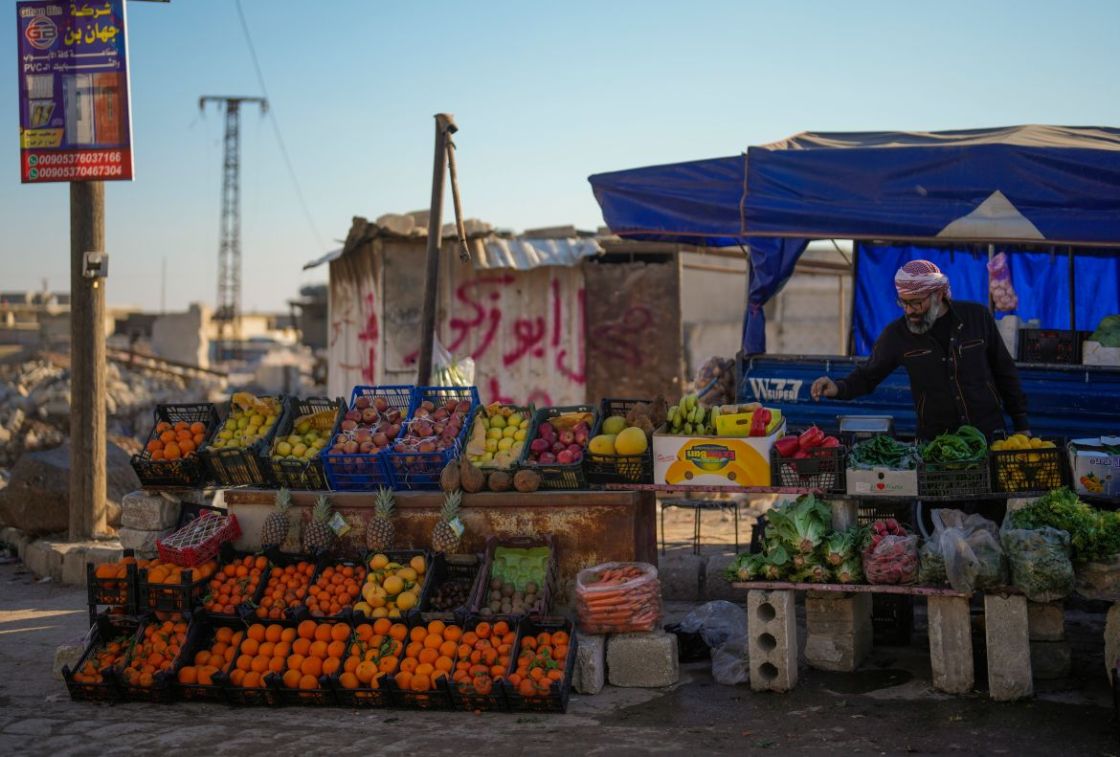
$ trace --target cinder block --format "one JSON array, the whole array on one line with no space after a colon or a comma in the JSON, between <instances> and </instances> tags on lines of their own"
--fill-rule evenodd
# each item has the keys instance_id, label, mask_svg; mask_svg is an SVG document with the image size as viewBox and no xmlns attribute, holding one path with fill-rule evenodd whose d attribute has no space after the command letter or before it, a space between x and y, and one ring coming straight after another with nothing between
<instances>
[{"instance_id":1,"label":"cinder block","mask_svg":"<svg viewBox=\"0 0 1120 757\"><path fill-rule=\"evenodd\" d=\"M1031 641L1061 641L1065 639L1064 626L1064 603L1059 601L1043 603L1027 601L1029 637Z\"/></svg>"},{"instance_id":2,"label":"cinder block","mask_svg":"<svg viewBox=\"0 0 1120 757\"><path fill-rule=\"evenodd\" d=\"M87 556L89 548L85 545L79 544L64 552L62 558L62 571L61 580L63 584L74 586L86 586L86 568Z\"/></svg>"},{"instance_id":3,"label":"cinder block","mask_svg":"<svg viewBox=\"0 0 1120 757\"><path fill-rule=\"evenodd\" d=\"M1033 677L1038 680L1048 680L1064 678L1069 675L1071 666L1071 651L1069 643L1064 641L1031 641L1030 646L1030 655Z\"/></svg>"},{"instance_id":4,"label":"cinder block","mask_svg":"<svg viewBox=\"0 0 1120 757\"><path fill-rule=\"evenodd\" d=\"M806 620L807 636L805 655L810 666L821 670L838 671L854 671L871 650L873 642L872 612L871 595L862 593L851 594L819 593L810 592L806 600Z\"/></svg>"},{"instance_id":5,"label":"cinder block","mask_svg":"<svg viewBox=\"0 0 1120 757\"><path fill-rule=\"evenodd\" d=\"M587 635L577 632L577 658L575 663L572 687L576 691L583 694L598 694L606 684L606 655L607 637L603 635Z\"/></svg>"},{"instance_id":6,"label":"cinder block","mask_svg":"<svg viewBox=\"0 0 1120 757\"><path fill-rule=\"evenodd\" d=\"M928 631L933 687L946 693L963 694L972 691L975 681L969 603L967 599L960 597L930 596L928 600Z\"/></svg>"},{"instance_id":7,"label":"cinder block","mask_svg":"<svg viewBox=\"0 0 1120 757\"><path fill-rule=\"evenodd\" d=\"M181 506L178 500L170 499L158 494L152 494L141 491L136 491L123 496L121 503L121 527L145 531L158 531L174 527L178 522Z\"/></svg>"},{"instance_id":8,"label":"cinder block","mask_svg":"<svg viewBox=\"0 0 1120 757\"><path fill-rule=\"evenodd\" d=\"M157 550L156 541L171 533L173 529L155 530L139 530L123 527L117 531L122 548L135 550L138 556L150 556L155 554Z\"/></svg>"},{"instance_id":9,"label":"cinder block","mask_svg":"<svg viewBox=\"0 0 1120 757\"><path fill-rule=\"evenodd\" d=\"M607 642L607 671L609 682L614 686L652 688L665 687L675 684L679 678L677 636L661 631L654 631L647 633L629 633L612 635Z\"/></svg>"},{"instance_id":10,"label":"cinder block","mask_svg":"<svg viewBox=\"0 0 1120 757\"><path fill-rule=\"evenodd\" d=\"M1016 595L1004 597L985 594L986 637L989 689L992 699L999 701L1011 701L1032 696L1033 689L1027 609L1025 596Z\"/></svg>"},{"instance_id":11,"label":"cinder block","mask_svg":"<svg viewBox=\"0 0 1120 757\"><path fill-rule=\"evenodd\" d=\"M796 686L798 675L797 660L798 650L794 592L750 590L747 603L750 677L752 690L790 691Z\"/></svg>"},{"instance_id":12,"label":"cinder block","mask_svg":"<svg viewBox=\"0 0 1120 757\"><path fill-rule=\"evenodd\" d=\"M56 647L52 668L52 673L56 680L63 682L62 667L69 667L73 672L85 649L85 640L79 637Z\"/></svg>"}]
</instances>

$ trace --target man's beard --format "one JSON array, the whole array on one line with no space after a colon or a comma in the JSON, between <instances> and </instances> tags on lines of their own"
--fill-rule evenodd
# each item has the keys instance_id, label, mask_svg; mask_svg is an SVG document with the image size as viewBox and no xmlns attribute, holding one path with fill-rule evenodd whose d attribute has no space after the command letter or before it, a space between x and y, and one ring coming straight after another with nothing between
<instances>
[{"instance_id":1,"label":"man's beard","mask_svg":"<svg viewBox=\"0 0 1120 757\"><path fill-rule=\"evenodd\" d=\"M931 330L934 324L940 315L941 306L940 302L931 304L927 311L922 316L920 321L915 322L908 317L905 319L907 327L912 333L919 334L924 334Z\"/></svg>"}]
</instances>

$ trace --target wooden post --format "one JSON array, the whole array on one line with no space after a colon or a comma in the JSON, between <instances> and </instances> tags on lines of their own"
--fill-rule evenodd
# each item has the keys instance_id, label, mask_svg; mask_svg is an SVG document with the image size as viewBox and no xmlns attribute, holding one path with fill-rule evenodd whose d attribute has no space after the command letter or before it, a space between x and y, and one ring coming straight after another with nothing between
<instances>
[{"instance_id":1,"label":"wooden post","mask_svg":"<svg viewBox=\"0 0 1120 757\"><path fill-rule=\"evenodd\" d=\"M446 165L448 136L458 131L451 114L437 114L435 148L431 200L428 229L425 285L421 327L421 340L418 361L418 385L426 387L430 383L432 367L432 352L436 322L443 194Z\"/></svg>"},{"instance_id":2,"label":"wooden post","mask_svg":"<svg viewBox=\"0 0 1120 757\"><path fill-rule=\"evenodd\" d=\"M69 509L69 536L71 540L85 539L106 532L106 352L104 326L105 316L105 283L103 279L84 277L84 252L105 252L104 217L104 184L100 182L71 182L70 187L71 278L70 330L71 335L70 368L71 391L70 416L71 459Z\"/></svg>"}]
</instances>

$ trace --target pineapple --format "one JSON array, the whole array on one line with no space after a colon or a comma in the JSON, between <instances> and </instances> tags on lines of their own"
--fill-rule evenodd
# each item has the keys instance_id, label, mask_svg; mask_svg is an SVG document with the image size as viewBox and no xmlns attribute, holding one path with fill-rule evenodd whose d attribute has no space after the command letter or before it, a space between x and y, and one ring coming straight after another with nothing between
<instances>
[{"instance_id":1,"label":"pineapple","mask_svg":"<svg viewBox=\"0 0 1120 757\"><path fill-rule=\"evenodd\" d=\"M303 548L305 552L313 553L332 550L337 537L329 523L332 516L332 506L328 498L323 494L317 498L312 515L311 521L303 531Z\"/></svg>"},{"instance_id":2,"label":"pineapple","mask_svg":"<svg viewBox=\"0 0 1120 757\"><path fill-rule=\"evenodd\" d=\"M445 495L445 500L440 513L440 520L433 529L432 536L432 547L435 552L441 552L451 554L456 552L459 548L461 540L461 532L457 532L451 523L457 520L462 498L462 490L457 490Z\"/></svg>"},{"instance_id":3,"label":"pineapple","mask_svg":"<svg viewBox=\"0 0 1120 757\"><path fill-rule=\"evenodd\" d=\"M288 489L282 488L277 491L275 499L275 510L268 515L261 529L260 541L262 546L283 544L290 528L290 518L289 511L292 505L291 495Z\"/></svg>"},{"instance_id":4,"label":"pineapple","mask_svg":"<svg viewBox=\"0 0 1120 757\"><path fill-rule=\"evenodd\" d=\"M392 519L394 507L394 498L392 490L380 487L375 500L375 514L368 521L365 534L366 545L369 550L379 552L389 551L393 548L395 529Z\"/></svg>"}]
</instances>

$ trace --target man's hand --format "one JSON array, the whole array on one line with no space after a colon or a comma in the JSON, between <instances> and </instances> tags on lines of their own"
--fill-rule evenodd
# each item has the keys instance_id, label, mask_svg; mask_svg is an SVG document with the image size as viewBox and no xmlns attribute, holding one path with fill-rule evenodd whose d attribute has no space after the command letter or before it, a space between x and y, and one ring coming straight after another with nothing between
<instances>
[{"instance_id":1,"label":"man's hand","mask_svg":"<svg viewBox=\"0 0 1120 757\"><path fill-rule=\"evenodd\" d=\"M838 394L838 387L834 381L827 377L820 377L812 383L811 392L812 400L819 401L822 396L829 398L835 398Z\"/></svg>"}]
</instances>

